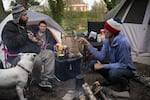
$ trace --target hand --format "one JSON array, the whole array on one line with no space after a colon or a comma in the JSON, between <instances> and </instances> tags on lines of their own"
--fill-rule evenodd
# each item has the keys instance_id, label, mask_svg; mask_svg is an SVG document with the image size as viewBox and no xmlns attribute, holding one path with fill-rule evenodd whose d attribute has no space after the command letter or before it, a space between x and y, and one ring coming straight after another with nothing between
<instances>
[{"instance_id":1,"label":"hand","mask_svg":"<svg viewBox=\"0 0 150 100\"><path fill-rule=\"evenodd\" d=\"M83 44L87 47L89 47L91 44L84 38L79 38L78 42L79 41L82 45Z\"/></svg>"},{"instance_id":2,"label":"hand","mask_svg":"<svg viewBox=\"0 0 150 100\"><path fill-rule=\"evenodd\" d=\"M28 34L27 32L28 38L32 40L34 38L34 34L31 32L29 32Z\"/></svg>"},{"instance_id":3,"label":"hand","mask_svg":"<svg viewBox=\"0 0 150 100\"><path fill-rule=\"evenodd\" d=\"M39 39L37 42L38 45L43 45L44 43L45 42Z\"/></svg>"},{"instance_id":4,"label":"hand","mask_svg":"<svg viewBox=\"0 0 150 100\"><path fill-rule=\"evenodd\" d=\"M28 38L35 42L37 42L38 41L36 37L35 37L33 33L28 33L27 36L28 34Z\"/></svg>"},{"instance_id":5,"label":"hand","mask_svg":"<svg viewBox=\"0 0 150 100\"><path fill-rule=\"evenodd\" d=\"M103 69L104 67L103 63L102 65L98 60L97 62L94 66L95 71L96 70Z\"/></svg>"},{"instance_id":6,"label":"hand","mask_svg":"<svg viewBox=\"0 0 150 100\"><path fill-rule=\"evenodd\" d=\"M35 36L32 32L28 32L30 33L27 33L29 39L30 39L34 42L35 42L39 45L43 45L44 42L40 39Z\"/></svg>"},{"instance_id":7,"label":"hand","mask_svg":"<svg viewBox=\"0 0 150 100\"><path fill-rule=\"evenodd\" d=\"M44 43L44 41L34 36L32 40L33 41L37 43L39 45L43 45Z\"/></svg>"}]
</instances>

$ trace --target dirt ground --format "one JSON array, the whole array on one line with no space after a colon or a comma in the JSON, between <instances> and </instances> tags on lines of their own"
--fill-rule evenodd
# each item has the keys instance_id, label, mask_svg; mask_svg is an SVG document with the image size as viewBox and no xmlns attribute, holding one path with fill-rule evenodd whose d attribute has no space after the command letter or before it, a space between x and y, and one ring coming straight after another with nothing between
<instances>
[{"instance_id":1,"label":"dirt ground","mask_svg":"<svg viewBox=\"0 0 150 100\"><path fill-rule=\"evenodd\" d=\"M42 90L38 87L33 85L31 88L31 90L30 94L27 94L28 100L62 100L62 97L70 90L75 90L75 85L76 81L75 79L71 79L63 82L57 82L57 84L55 84L55 86L52 91L48 92ZM130 96L129 100L150 100L150 88L149 88L138 82L134 80L131 80L130 83L131 90L130 91ZM18 98L15 89L0 89L0 100L18 100ZM93 85L91 84L97 80L103 80L101 76L99 74L91 72L82 73L83 77L84 75L84 81L91 85ZM136 66L138 70L140 76L141 75L150 76L150 66L145 65L137 63L135 63ZM115 98L114 100L116 100Z\"/></svg>"}]
</instances>

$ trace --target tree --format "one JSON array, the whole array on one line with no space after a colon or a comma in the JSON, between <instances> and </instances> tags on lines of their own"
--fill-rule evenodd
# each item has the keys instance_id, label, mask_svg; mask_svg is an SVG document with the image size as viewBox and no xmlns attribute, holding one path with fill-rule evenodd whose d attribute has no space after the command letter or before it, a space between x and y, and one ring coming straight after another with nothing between
<instances>
[{"instance_id":1,"label":"tree","mask_svg":"<svg viewBox=\"0 0 150 100\"><path fill-rule=\"evenodd\" d=\"M64 12L64 1L62 0L48 0L51 11L53 19L60 24L62 23L62 20Z\"/></svg>"},{"instance_id":2,"label":"tree","mask_svg":"<svg viewBox=\"0 0 150 100\"><path fill-rule=\"evenodd\" d=\"M39 5L39 2L38 2L34 0L16 0L16 2L21 4L22 5L27 9L28 7L28 3L32 5ZM8 13L11 13L9 12L5 12L2 0L0 0L0 13L1 11L0 18L0 22L5 18ZM12 0L10 5L12 5L10 6L14 5L15 2L13 1Z\"/></svg>"},{"instance_id":3,"label":"tree","mask_svg":"<svg viewBox=\"0 0 150 100\"><path fill-rule=\"evenodd\" d=\"M28 3L33 6L34 5L39 5L39 2L38 2L34 0L28 0Z\"/></svg>"},{"instance_id":4,"label":"tree","mask_svg":"<svg viewBox=\"0 0 150 100\"><path fill-rule=\"evenodd\" d=\"M108 11L109 10L110 10L115 7L118 3L120 3L121 0L110 0L112 1L108 0L104 0L105 4L106 3Z\"/></svg>"},{"instance_id":5,"label":"tree","mask_svg":"<svg viewBox=\"0 0 150 100\"><path fill-rule=\"evenodd\" d=\"M24 7L25 7L26 10L28 8L28 4L27 6L29 0L16 0L16 2L20 4Z\"/></svg>"},{"instance_id":6,"label":"tree","mask_svg":"<svg viewBox=\"0 0 150 100\"><path fill-rule=\"evenodd\" d=\"M99 1L95 1L90 12L89 11L88 20L97 21L102 21L103 20L105 15L107 11L106 4L101 0Z\"/></svg>"},{"instance_id":7,"label":"tree","mask_svg":"<svg viewBox=\"0 0 150 100\"><path fill-rule=\"evenodd\" d=\"M38 2L34 0L17 0L16 2L22 5L27 9L31 6L35 5L39 5L39 2ZM10 5L13 6L15 2L13 1L12 0Z\"/></svg>"},{"instance_id":8,"label":"tree","mask_svg":"<svg viewBox=\"0 0 150 100\"><path fill-rule=\"evenodd\" d=\"M0 13L1 11L0 18L0 22L5 18L6 14L5 9L4 11L4 7L2 1L3 0L0 0Z\"/></svg>"}]
</instances>

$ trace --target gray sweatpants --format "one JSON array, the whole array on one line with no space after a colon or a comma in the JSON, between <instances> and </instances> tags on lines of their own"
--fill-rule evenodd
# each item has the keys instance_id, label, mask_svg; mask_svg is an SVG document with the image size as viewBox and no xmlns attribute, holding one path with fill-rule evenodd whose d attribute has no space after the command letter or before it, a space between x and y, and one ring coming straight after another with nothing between
<instances>
[{"instance_id":1,"label":"gray sweatpants","mask_svg":"<svg viewBox=\"0 0 150 100\"><path fill-rule=\"evenodd\" d=\"M55 77L54 71L55 73L55 66L54 68L55 64L55 59L54 52L50 50L44 50L42 51L36 56L34 64L34 68L32 73L33 79L34 79L38 81L43 80L47 80Z\"/></svg>"}]
</instances>

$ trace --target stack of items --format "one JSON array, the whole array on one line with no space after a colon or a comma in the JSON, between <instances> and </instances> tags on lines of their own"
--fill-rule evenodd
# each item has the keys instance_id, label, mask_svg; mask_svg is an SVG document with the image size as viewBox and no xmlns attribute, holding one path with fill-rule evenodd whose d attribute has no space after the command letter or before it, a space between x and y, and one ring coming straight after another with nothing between
<instances>
[{"instance_id":1,"label":"stack of items","mask_svg":"<svg viewBox=\"0 0 150 100\"><path fill-rule=\"evenodd\" d=\"M91 100L100 100L98 99L103 100L108 100L113 99L117 100L115 99L120 100L128 100L130 97L130 95L128 91L118 92L111 89L107 87L101 86L102 85L98 82L100 81L96 81L96 83L95 81L91 87L88 83L84 83L82 86L84 90L84 94L80 95L79 97L80 99L78 100L88 100L86 99Z\"/></svg>"}]
</instances>

